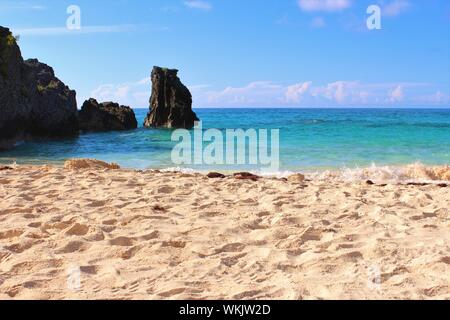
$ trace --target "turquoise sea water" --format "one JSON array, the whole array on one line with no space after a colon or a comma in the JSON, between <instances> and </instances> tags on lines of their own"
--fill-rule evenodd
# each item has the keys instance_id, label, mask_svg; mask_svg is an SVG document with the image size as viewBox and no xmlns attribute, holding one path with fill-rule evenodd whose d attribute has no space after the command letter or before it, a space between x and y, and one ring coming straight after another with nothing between
<instances>
[{"instance_id":1,"label":"turquoise sea water","mask_svg":"<svg viewBox=\"0 0 450 320\"><path fill-rule=\"evenodd\" d=\"M318 171L328 169L333 169L389 165L401 165L419 162L428 165L437 165L450 164L450 110L408 109L197 109L196 112L203 122L203 128L233 129L238 128L246 129L251 128L280 129L280 171ZM47 163L61 163L68 158L93 158L118 163L124 167L137 168L165 168L178 167L171 162L171 151L176 142L171 142L171 130L146 129L142 127L135 131L85 134L73 139L22 143L13 150L0 153L0 162L7 163L11 162L40 164ZM196 169L211 170L234 170L239 168L217 166L207 167L185 166ZM136 115L141 126L147 109L136 109Z\"/></svg>"}]
</instances>

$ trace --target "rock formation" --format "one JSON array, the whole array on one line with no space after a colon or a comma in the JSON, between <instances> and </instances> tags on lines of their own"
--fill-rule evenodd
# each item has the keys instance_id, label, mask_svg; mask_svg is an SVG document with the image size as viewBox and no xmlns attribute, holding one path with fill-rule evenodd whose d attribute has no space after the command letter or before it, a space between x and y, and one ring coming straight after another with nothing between
<instances>
[{"instance_id":1,"label":"rock formation","mask_svg":"<svg viewBox=\"0 0 450 320\"><path fill-rule=\"evenodd\" d=\"M56 78L53 69L47 65L42 63L35 59L30 59L25 61L25 73L30 83L29 88L34 91L30 98L32 106L30 117L30 122L28 128L29 132L34 136L56 136L63 137L77 134L78 128L76 92L68 88L63 82Z\"/></svg>"},{"instance_id":2,"label":"rock formation","mask_svg":"<svg viewBox=\"0 0 450 320\"><path fill-rule=\"evenodd\" d=\"M76 100L76 93L70 89L56 77L52 68L34 59L24 61L16 40L8 28L0 27L0 148L11 147L16 141L33 137L60 137L78 134L78 124Z\"/></svg>"},{"instance_id":3,"label":"rock formation","mask_svg":"<svg viewBox=\"0 0 450 320\"><path fill-rule=\"evenodd\" d=\"M179 70L162 68L154 66L151 74L152 86L152 92L150 100L150 110L144 122L144 126L149 127L178 128L185 128L189 129L194 126L194 122L199 120L196 115L192 110L192 98L191 94L185 85L183 85L177 75Z\"/></svg>"},{"instance_id":4,"label":"rock formation","mask_svg":"<svg viewBox=\"0 0 450 320\"><path fill-rule=\"evenodd\" d=\"M98 103L95 99L90 99L85 101L79 114L79 120L80 130L85 131L101 131L128 130L137 128L137 122L134 111L130 107L124 106L119 106L119 104L111 102Z\"/></svg>"}]
</instances>

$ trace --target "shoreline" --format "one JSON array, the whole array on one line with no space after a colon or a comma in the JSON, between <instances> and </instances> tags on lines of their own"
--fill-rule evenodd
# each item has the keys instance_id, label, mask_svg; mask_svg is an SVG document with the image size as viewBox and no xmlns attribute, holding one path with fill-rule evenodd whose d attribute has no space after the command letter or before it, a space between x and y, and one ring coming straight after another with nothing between
<instances>
[{"instance_id":1,"label":"shoreline","mask_svg":"<svg viewBox=\"0 0 450 320\"><path fill-rule=\"evenodd\" d=\"M450 249L449 219L450 195L447 188L431 185L388 184L384 186L344 181L265 178L255 180L232 177L214 179L198 174L110 169L87 162L87 167L77 169L49 166L17 166L0 172L0 299L290 299L449 299ZM74 271L80 281L80 287L68 287L68 272Z\"/></svg>"},{"instance_id":2,"label":"shoreline","mask_svg":"<svg viewBox=\"0 0 450 320\"><path fill-rule=\"evenodd\" d=\"M307 180L329 180L347 182L358 182L370 180L379 183L403 184L408 183L419 183L438 184L450 182L450 165L425 165L420 162L416 162L411 164L387 165L378 166L374 164L370 166L349 168L324 168L321 170L280 170L276 172L271 172L263 170L241 169L237 170L215 168L195 169L187 167L166 167L144 168L123 167L118 164L116 169L139 172L150 171L190 174L199 174L205 176L212 172L216 172L228 176L232 176L237 173L243 172L248 172L263 178L287 178L292 175L303 174ZM107 164L108 163L101 160L84 158L71 159L45 162L39 161L36 163L31 162L18 164L14 161L10 162L4 161L0 161L0 166L7 167L13 167L17 166L26 167L42 167L51 166L59 168L64 168L65 164L71 161L96 161Z\"/></svg>"}]
</instances>

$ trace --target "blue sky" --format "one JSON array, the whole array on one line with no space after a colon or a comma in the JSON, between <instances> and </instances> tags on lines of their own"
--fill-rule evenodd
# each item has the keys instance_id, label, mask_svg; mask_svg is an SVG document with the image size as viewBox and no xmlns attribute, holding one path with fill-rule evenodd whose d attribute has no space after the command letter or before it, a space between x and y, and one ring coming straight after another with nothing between
<instances>
[{"instance_id":1,"label":"blue sky","mask_svg":"<svg viewBox=\"0 0 450 320\"><path fill-rule=\"evenodd\" d=\"M87 98L94 97L102 101L111 100L135 107L147 107L150 93L149 75L153 65L177 68L181 79L192 91L196 107L450 107L450 0L223 0L70 0L0 0L0 24L11 28L15 34L19 34L22 53L25 58L35 57L53 67L58 77L76 91L79 106ZM67 7L73 4L81 8L81 31L66 30ZM381 8L382 30L370 30L366 27L367 7L374 4Z\"/></svg>"}]
</instances>

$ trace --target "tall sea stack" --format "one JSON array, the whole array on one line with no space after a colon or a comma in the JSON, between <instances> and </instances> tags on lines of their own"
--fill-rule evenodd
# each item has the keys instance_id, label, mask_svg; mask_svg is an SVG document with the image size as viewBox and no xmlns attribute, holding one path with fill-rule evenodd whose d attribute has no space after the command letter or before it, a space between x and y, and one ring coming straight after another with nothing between
<instances>
[{"instance_id":1,"label":"tall sea stack","mask_svg":"<svg viewBox=\"0 0 450 320\"><path fill-rule=\"evenodd\" d=\"M0 149L12 147L16 141L36 137L58 137L69 136L78 134L78 121L76 99L76 93L59 80L51 67L34 59L24 61L16 41L9 29L0 26Z\"/></svg>"},{"instance_id":2,"label":"tall sea stack","mask_svg":"<svg viewBox=\"0 0 450 320\"><path fill-rule=\"evenodd\" d=\"M188 89L180 80L177 75L179 70L163 68L155 66L152 71L151 75L152 83L152 92L150 100L150 111L145 119L144 124L145 127L163 128L183 128L190 129L194 126L194 122L200 120L192 110L192 96Z\"/></svg>"}]
</instances>

